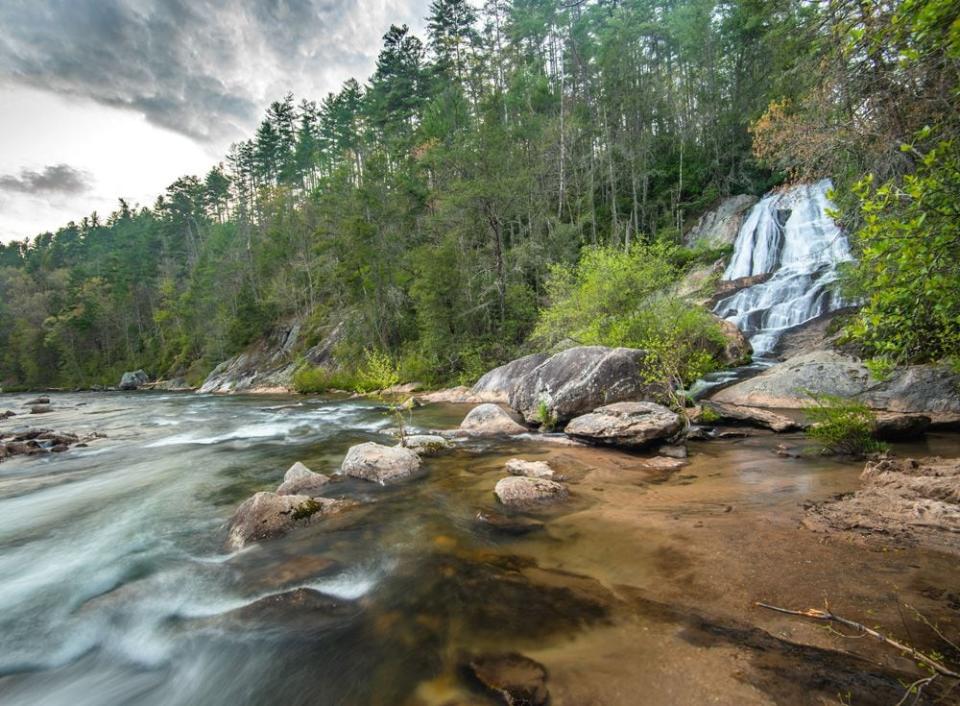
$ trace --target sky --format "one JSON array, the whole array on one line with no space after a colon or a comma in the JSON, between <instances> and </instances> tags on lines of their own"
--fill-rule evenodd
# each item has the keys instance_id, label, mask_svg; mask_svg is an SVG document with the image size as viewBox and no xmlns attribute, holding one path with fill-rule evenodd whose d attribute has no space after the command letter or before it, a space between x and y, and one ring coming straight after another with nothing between
<instances>
[{"instance_id":1,"label":"sky","mask_svg":"<svg viewBox=\"0 0 960 706\"><path fill-rule=\"evenodd\" d=\"M421 36L429 0L0 0L0 243L58 228L95 211L104 216L115 210L119 198L147 206L180 175L204 173L223 158L231 142L250 137L268 104L292 91L296 97L318 100L351 77L364 80L372 72L382 37L391 24L408 24Z\"/></svg>"}]
</instances>

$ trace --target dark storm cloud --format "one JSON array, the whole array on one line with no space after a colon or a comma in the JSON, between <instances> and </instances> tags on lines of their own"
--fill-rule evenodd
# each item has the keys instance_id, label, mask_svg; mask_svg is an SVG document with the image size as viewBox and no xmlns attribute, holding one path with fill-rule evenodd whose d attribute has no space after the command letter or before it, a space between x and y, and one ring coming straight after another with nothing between
<instances>
[{"instance_id":1,"label":"dark storm cloud","mask_svg":"<svg viewBox=\"0 0 960 706\"><path fill-rule=\"evenodd\" d=\"M427 2L343 0L3 0L0 4L0 75L19 83L141 112L151 123L212 143L246 134L268 100L279 97L289 89L324 85L326 73L364 71L377 50L384 23L396 19L380 16Z\"/></svg>"},{"instance_id":2,"label":"dark storm cloud","mask_svg":"<svg viewBox=\"0 0 960 706\"><path fill-rule=\"evenodd\" d=\"M66 164L47 165L40 171L23 169L16 175L0 175L0 191L4 191L37 195L50 195L54 194L67 195L73 195L83 193L89 190L92 185L91 178L85 171L77 169Z\"/></svg>"}]
</instances>

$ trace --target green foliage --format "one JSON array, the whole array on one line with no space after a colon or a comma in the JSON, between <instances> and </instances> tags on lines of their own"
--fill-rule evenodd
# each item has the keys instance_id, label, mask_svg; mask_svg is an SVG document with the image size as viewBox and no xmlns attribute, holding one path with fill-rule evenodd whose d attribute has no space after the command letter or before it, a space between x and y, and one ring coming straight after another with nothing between
<instances>
[{"instance_id":1,"label":"green foliage","mask_svg":"<svg viewBox=\"0 0 960 706\"><path fill-rule=\"evenodd\" d=\"M323 510L323 505L316 500L311 498L295 508L292 514L292 519L297 520L306 519Z\"/></svg>"},{"instance_id":2,"label":"green foliage","mask_svg":"<svg viewBox=\"0 0 960 706\"><path fill-rule=\"evenodd\" d=\"M549 406L545 400L540 400L537 407L537 413L536 417L542 428L547 431L551 431L557 426L558 420L555 414L553 414Z\"/></svg>"},{"instance_id":3,"label":"green foliage","mask_svg":"<svg viewBox=\"0 0 960 706\"><path fill-rule=\"evenodd\" d=\"M813 423L807 434L821 445L823 452L859 457L869 453L882 451L887 447L873 437L876 421L875 415L866 405L852 400L833 395L819 394L807 392L813 402L805 408L805 413Z\"/></svg>"},{"instance_id":4,"label":"green foliage","mask_svg":"<svg viewBox=\"0 0 960 706\"><path fill-rule=\"evenodd\" d=\"M371 392L385 389L400 382L400 375L396 365L391 357L387 353L377 350L369 350L365 352L363 362L357 371L354 388L358 392Z\"/></svg>"},{"instance_id":5,"label":"green foliage","mask_svg":"<svg viewBox=\"0 0 960 706\"><path fill-rule=\"evenodd\" d=\"M339 370L331 370L327 368L307 365L298 369L293 376L293 387L299 393L303 394L322 393L334 390L353 391L357 388L356 375Z\"/></svg>"},{"instance_id":6,"label":"green foliage","mask_svg":"<svg viewBox=\"0 0 960 706\"><path fill-rule=\"evenodd\" d=\"M659 245L635 246L626 252L610 248L592 248L585 251L579 263L572 267L555 266L547 283L550 304L542 313L533 336L548 344L568 338L587 345L621 346L644 349L648 352L644 365L644 375L651 382L663 383L668 390L681 387L719 366L718 355L723 349L725 341L721 328L711 314L678 298L664 294L663 290L676 281L681 271L677 264L677 248Z\"/></svg>"},{"instance_id":7,"label":"green foliage","mask_svg":"<svg viewBox=\"0 0 960 706\"><path fill-rule=\"evenodd\" d=\"M850 274L849 285L852 291L865 299L865 305L846 328L846 338L861 345L868 356L896 363L922 362L960 354L960 245L960 220L957 209L960 197L960 142L943 142L923 156L916 173L876 186L869 175L855 186L864 224L855 237L861 252L859 262Z\"/></svg>"}]
</instances>

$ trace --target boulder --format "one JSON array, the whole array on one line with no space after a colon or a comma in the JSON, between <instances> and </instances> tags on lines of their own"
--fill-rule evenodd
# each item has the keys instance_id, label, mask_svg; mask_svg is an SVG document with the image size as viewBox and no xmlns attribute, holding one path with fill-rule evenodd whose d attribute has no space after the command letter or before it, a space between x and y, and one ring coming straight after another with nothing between
<instances>
[{"instance_id":1,"label":"boulder","mask_svg":"<svg viewBox=\"0 0 960 706\"><path fill-rule=\"evenodd\" d=\"M521 378L533 370L547 359L549 355L545 353L537 353L522 357L489 371L478 380L471 390L476 395L492 401L507 403L514 387Z\"/></svg>"},{"instance_id":2,"label":"boulder","mask_svg":"<svg viewBox=\"0 0 960 706\"><path fill-rule=\"evenodd\" d=\"M406 435L399 445L409 449L421 456L426 456L435 455L447 450L453 448L453 443L442 436L433 434Z\"/></svg>"},{"instance_id":3,"label":"boulder","mask_svg":"<svg viewBox=\"0 0 960 706\"><path fill-rule=\"evenodd\" d=\"M551 421L562 424L577 416L603 405L628 400L642 399L652 394L653 388L642 381L640 365L645 355L644 351L626 348L610 348L599 346L579 346L562 351L552 356L519 379L509 395L509 405L519 412L528 423L533 423Z\"/></svg>"},{"instance_id":4,"label":"boulder","mask_svg":"<svg viewBox=\"0 0 960 706\"><path fill-rule=\"evenodd\" d=\"M566 487L554 481L540 478L533 478L522 476L509 476L498 481L495 487L494 492L500 502L506 506L523 509L564 500L568 497L569 493Z\"/></svg>"},{"instance_id":5,"label":"boulder","mask_svg":"<svg viewBox=\"0 0 960 706\"><path fill-rule=\"evenodd\" d=\"M956 423L960 418L960 376L947 365L920 365L897 368L883 381L875 380L861 361L834 351L820 350L795 357L772 367L758 375L721 390L712 396L711 401L752 407L775 408L803 408L812 403L806 391L855 399L875 410L905 413L921 413L931 417L933 425Z\"/></svg>"},{"instance_id":6,"label":"boulder","mask_svg":"<svg viewBox=\"0 0 960 706\"><path fill-rule=\"evenodd\" d=\"M41 404L30 407L29 412L31 414L42 414L49 413L53 411L51 405Z\"/></svg>"},{"instance_id":7,"label":"boulder","mask_svg":"<svg viewBox=\"0 0 960 706\"><path fill-rule=\"evenodd\" d=\"M17 415L12 411L8 410L7 410L3 412L0 412L0 420L4 420Z\"/></svg>"},{"instance_id":8,"label":"boulder","mask_svg":"<svg viewBox=\"0 0 960 706\"><path fill-rule=\"evenodd\" d=\"M547 671L541 664L523 655L516 653L482 655L470 659L465 666L465 670L482 689L496 698L498 702L510 706L546 706L549 702L549 692L546 685Z\"/></svg>"},{"instance_id":9,"label":"boulder","mask_svg":"<svg viewBox=\"0 0 960 706\"><path fill-rule=\"evenodd\" d=\"M703 303L707 308L712 309L722 300L732 296L738 292L749 287L764 283L772 277L774 273L761 273L763 274L750 275L730 280L723 280L715 285L712 295Z\"/></svg>"},{"instance_id":10,"label":"boulder","mask_svg":"<svg viewBox=\"0 0 960 706\"><path fill-rule=\"evenodd\" d=\"M49 397L45 396L41 396L28 401L25 404L26 407L37 405L49 405L51 401Z\"/></svg>"},{"instance_id":11,"label":"boulder","mask_svg":"<svg viewBox=\"0 0 960 706\"><path fill-rule=\"evenodd\" d=\"M457 404L478 404L495 400L489 400L485 395L475 393L469 388L465 386L458 386L456 387L420 394L412 398L407 404L414 406L420 406L428 404L440 403Z\"/></svg>"},{"instance_id":12,"label":"boulder","mask_svg":"<svg viewBox=\"0 0 960 706\"><path fill-rule=\"evenodd\" d=\"M496 404L486 403L473 408L466 416L460 425L460 430L472 436L483 436L512 435L524 433L529 430L514 415Z\"/></svg>"},{"instance_id":13,"label":"boulder","mask_svg":"<svg viewBox=\"0 0 960 706\"><path fill-rule=\"evenodd\" d=\"M565 431L569 436L595 443L634 448L639 448L676 436L685 426L680 416L667 408L652 402L621 402L601 407L588 414L577 417L568 424Z\"/></svg>"},{"instance_id":14,"label":"boulder","mask_svg":"<svg viewBox=\"0 0 960 706\"><path fill-rule=\"evenodd\" d=\"M419 470L421 462L418 454L407 448L396 446L392 447L370 442L350 447L341 466L341 473L349 476L378 483L385 484L404 480L412 476Z\"/></svg>"},{"instance_id":15,"label":"boulder","mask_svg":"<svg viewBox=\"0 0 960 706\"><path fill-rule=\"evenodd\" d=\"M753 350L749 341L740 329L732 322L713 315L718 323L725 340L725 344L714 352L716 358L729 368L748 364L752 358Z\"/></svg>"},{"instance_id":16,"label":"boulder","mask_svg":"<svg viewBox=\"0 0 960 706\"><path fill-rule=\"evenodd\" d=\"M875 438L886 441L902 441L922 438L932 423L930 416L918 414L905 414L882 412L876 415L873 434Z\"/></svg>"},{"instance_id":17,"label":"boulder","mask_svg":"<svg viewBox=\"0 0 960 706\"><path fill-rule=\"evenodd\" d=\"M323 515L334 511L343 505L342 501L325 498L315 498L305 495L281 495L269 492L258 492L239 506L230 521L226 545L228 549L238 550L252 543L278 537L297 527L307 526Z\"/></svg>"},{"instance_id":18,"label":"boulder","mask_svg":"<svg viewBox=\"0 0 960 706\"><path fill-rule=\"evenodd\" d=\"M704 407L712 411L724 423L743 424L770 429L779 433L793 432L801 429L801 425L789 417L765 409L728 404L712 400L704 403Z\"/></svg>"},{"instance_id":19,"label":"boulder","mask_svg":"<svg viewBox=\"0 0 960 706\"><path fill-rule=\"evenodd\" d=\"M296 462L285 473L283 482L276 490L278 495L306 495L312 497L319 495L324 491L329 479L326 475L313 472L300 462Z\"/></svg>"},{"instance_id":20,"label":"boulder","mask_svg":"<svg viewBox=\"0 0 960 706\"><path fill-rule=\"evenodd\" d=\"M505 467L508 473L515 476L522 476L534 478L541 478L551 480L560 480L559 476L554 471L549 464L543 461L527 461L516 458L506 461Z\"/></svg>"},{"instance_id":21,"label":"boulder","mask_svg":"<svg viewBox=\"0 0 960 706\"><path fill-rule=\"evenodd\" d=\"M746 214L758 200L757 196L741 194L725 198L714 208L704 213L693 227L684 237L684 244L689 247L699 246L713 248L734 244Z\"/></svg>"},{"instance_id":22,"label":"boulder","mask_svg":"<svg viewBox=\"0 0 960 706\"><path fill-rule=\"evenodd\" d=\"M137 389L143 385L149 382L149 376L142 370L138 370L133 372L127 372L123 373L119 386L120 390L128 391Z\"/></svg>"}]
</instances>

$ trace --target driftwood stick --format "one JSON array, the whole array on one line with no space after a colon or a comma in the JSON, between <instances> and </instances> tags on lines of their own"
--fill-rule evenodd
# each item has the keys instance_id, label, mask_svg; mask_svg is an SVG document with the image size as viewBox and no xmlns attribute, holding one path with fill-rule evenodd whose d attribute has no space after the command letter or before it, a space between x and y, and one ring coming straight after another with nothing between
<instances>
[{"instance_id":1,"label":"driftwood stick","mask_svg":"<svg viewBox=\"0 0 960 706\"><path fill-rule=\"evenodd\" d=\"M826 622L832 622L849 627L871 636L897 649L923 664L938 674L955 679L960 679L960 674L932 658L911 647L886 636L860 623L835 615L831 611L818 609L794 610L771 605L761 602L755 602L756 606L781 613Z\"/></svg>"}]
</instances>

